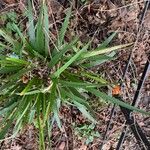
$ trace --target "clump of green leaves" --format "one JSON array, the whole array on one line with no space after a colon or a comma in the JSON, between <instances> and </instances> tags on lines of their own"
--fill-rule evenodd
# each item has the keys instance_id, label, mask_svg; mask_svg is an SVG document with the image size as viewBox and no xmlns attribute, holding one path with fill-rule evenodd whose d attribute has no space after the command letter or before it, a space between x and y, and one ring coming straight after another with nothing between
<instances>
[{"instance_id":1,"label":"clump of green leaves","mask_svg":"<svg viewBox=\"0 0 150 150\"><path fill-rule=\"evenodd\" d=\"M1 127L0 132L0 139L3 139L8 130L12 125L15 120L15 125L13 129L13 138L26 124L34 124L39 130L39 145L40 149L45 150L45 145L44 138L46 134L50 138L50 130L53 123L56 122L61 130L62 126L59 116L59 110L63 102L64 103L75 106L81 111L84 116L93 122L97 122L94 116L94 114L88 103L87 99L82 92L88 94L90 93L107 101L142 113L149 114L144 111L129 105L100 91L103 86L107 86L108 82L97 74L89 71L89 68L95 66L112 59L113 51L132 45L130 44L120 45L108 48L108 45L115 34L113 34L95 49L90 49L91 41L78 48L79 37L75 37L69 42L65 42L65 36L71 15L71 8L69 8L61 28L59 31L56 41L52 41L50 34L48 14L46 5L44 2L41 6L39 17L37 21L34 21L34 16L32 10L32 4L30 0L28 0L28 30L27 34L23 34L18 26L14 22L13 28L19 36L18 40L0 28L0 50L0 102L1 106L0 111L0 115L4 120L0 123ZM53 44L53 47L49 46Z\"/></svg>"},{"instance_id":2,"label":"clump of green leaves","mask_svg":"<svg viewBox=\"0 0 150 150\"><path fill-rule=\"evenodd\" d=\"M101 136L99 132L94 130L95 128L95 124L89 124L91 125L85 124L81 125L83 126L77 126L73 127L75 128L75 136L76 134L79 140L82 139L80 140L85 140L85 144L87 145L94 141L95 138L99 138Z\"/></svg>"},{"instance_id":3,"label":"clump of green leaves","mask_svg":"<svg viewBox=\"0 0 150 150\"><path fill-rule=\"evenodd\" d=\"M11 35L14 34L16 35L14 35L17 39L18 37L17 33L16 33L14 28L14 24L17 24L18 16L16 12L14 11L10 11L12 12L8 12L1 14L0 19L2 25L1 25L4 30ZM21 31L22 26L19 26L19 27Z\"/></svg>"}]
</instances>

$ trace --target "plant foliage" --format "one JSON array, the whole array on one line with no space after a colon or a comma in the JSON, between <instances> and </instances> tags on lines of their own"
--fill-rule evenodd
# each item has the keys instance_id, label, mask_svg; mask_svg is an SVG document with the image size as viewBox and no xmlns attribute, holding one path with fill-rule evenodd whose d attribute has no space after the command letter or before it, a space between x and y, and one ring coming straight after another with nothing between
<instances>
[{"instance_id":1,"label":"plant foliage","mask_svg":"<svg viewBox=\"0 0 150 150\"><path fill-rule=\"evenodd\" d=\"M120 45L108 48L108 45L115 34L113 34L97 48L90 50L90 46L91 42L86 43L80 49L78 46L79 38L75 37L69 42L65 42L65 36L69 23L69 19L71 16L71 8L69 8L57 38L57 41L51 41L50 34L47 9L46 4L42 4L38 20L34 22L34 16L32 10L32 4L30 0L28 0L28 10L27 14L28 18L28 30L27 34L22 33L19 27L14 22L13 29L18 35L18 39L14 38L13 35L8 34L7 31L0 29L0 50L0 105L1 103L0 111L0 115L3 119L0 130L0 138L2 140L14 121L15 121L15 125L13 129L13 133L12 137L14 137L25 125L33 123L39 130L40 149L44 150L45 148L44 138L46 128L50 133L50 129L53 123L56 122L61 130L62 126L59 116L59 110L63 102L64 103L76 106L82 113L86 117L93 122L97 122L89 105L87 100L80 91L84 90L87 94L91 93L96 96L108 101L142 113L149 114L137 108L131 106L100 91L103 86L109 86L108 82L97 74L89 72L89 68L107 61L113 59L114 54L111 55L114 51L132 45L130 44ZM50 48L50 43L54 44Z\"/></svg>"}]
</instances>

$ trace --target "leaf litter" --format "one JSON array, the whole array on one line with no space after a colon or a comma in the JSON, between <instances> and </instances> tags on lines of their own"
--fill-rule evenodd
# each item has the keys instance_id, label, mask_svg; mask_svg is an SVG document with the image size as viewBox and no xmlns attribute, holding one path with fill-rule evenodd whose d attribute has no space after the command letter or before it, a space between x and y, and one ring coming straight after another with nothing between
<instances>
[{"instance_id":1,"label":"leaf litter","mask_svg":"<svg viewBox=\"0 0 150 150\"><path fill-rule=\"evenodd\" d=\"M136 40L137 30L137 25L139 21L140 11L143 6L142 2L135 3L135 1L129 0L125 2L123 1L112 0L104 1L98 0L94 0L87 3L83 4L79 2L74 7L74 17L71 21L70 25L70 29L66 38L70 39L69 35L75 35L74 30L79 35L82 42L88 41L91 38L93 38L92 46L94 47L104 39L112 32L117 30L118 34L114 40L111 44L116 44L133 42ZM65 150L70 149L88 150L90 149L97 150L102 141L100 138L95 138L93 142L88 145L85 145L84 140L79 140L77 136L74 135L74 129L71 128L72 123L75 122L79 126L83 124L89 124L89 122L81 116L81 113L77 109L73 107L69 108L65 106L61 110L60 117L63 118L63 126L64 130L61 134L59 130L54 124L52 135L52 148L55 149ZM132 63L127 77L126 78L127 84L127 88L124 89L123 94L124 100L130 102L132 99L137 85L137 81L140 77L146 60L150 52L150 47L149 26L150 22L149 18L150 12L148 11L147 15L144 21L143 26L138 42L134 50L133 55ZM27 127L24 132L20 134L17 138L8 140L7 139L3 142L1 142L1 148L6 150L7 149L13 150L14 149L29 149L37 149L36 135L37 131L32 127ZM112 82L117 81L122 74L123 69L129 53L130 52L124 51L118 53L118 59L102 65L97 66L94 70L105 76ZM65 10L68 6L66 5L66 1L59 1L53 0L49 5L49 12L52 31L53 35L57 34L57 28L61 23ZM118 108L116 108L115 115L113 119L112 125L108 135L107 141L104 146L104 150L108 150L113 149L116 145L118 135L122 128L122 125L124 122L123 116ZM97 119L101 120L100 124L96 126L95 130L99 131L103 135L105 130L105 126L109 118L111 106L109 107L102 103L101 106L97 105L96 109L97 113ZM142 92L141 98L144 102L139 103L140 107L150 111L150 105L149 101L150 95L149 88L150 90L150 74L149 74ZM136 117L138 121L141 125L147 134L147 136L150 136L149 123L150 118L137 114ZM137 148L134 138L132 141L131 138L133 138L132 134L129 134L127 139L123 145L124 149L130 149ZM14 0L5 0L0 7L4 8L6 4L9 5L17 2ZM23 10L19 4L21 10ZM26 6L25 2L23 5Z\"/></svg>"}]
</instances>

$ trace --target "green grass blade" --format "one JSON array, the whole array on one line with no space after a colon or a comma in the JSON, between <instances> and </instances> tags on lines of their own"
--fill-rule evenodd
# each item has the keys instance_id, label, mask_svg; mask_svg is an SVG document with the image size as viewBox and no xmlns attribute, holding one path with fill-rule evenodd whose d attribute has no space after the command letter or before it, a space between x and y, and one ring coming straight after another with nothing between
<instances>
[{"instance_id":1,"label":"green grass blade","mask_svg":"<svg viewBox=\"0 0 150 150\"><path fill-rule=\"evenodd\" d=\"M72 73L68 70L65 70L63 73L64 76L68 78L67 79L73 82L79 82L80 80L80 76L81 78L80 74Z\"/></svg>"},{"instance_id":2,"label":"green grass blade","mask_svg":"<svg viewBox=\"0 0 150 150\"><path fill-rule=\"evenodd\" d=\"M33 122L35 115L36 110L35 109L31 109L29 116L29 121L28 122L29 124L33 123Z\"/></svg>"},{"instance_id":3,"label":"green grass blade","mask_svg":"<svg viewBox=\"0 0 150 150\"><path fill-rule=\"evenodd\" d=\"M93 73L87 72L83 72L82 70L81 75L90 79L92 79L102 84L107 85L110 83L103 78Z\"/></svg>"},{"instance_id":4,"label":"green grass blade","mask_svg":"<svg viewBox=\"0 0 150 150\"><path fill-rule=\"evenodd\" d=\"M13 138L16 137L22 127L23 123L23 120L21 120L18 125L13 128L13 135L12 136Z\"/></svg>"},{"instance_id":5,"label":"green grass blade","mask_svg":"<svg viewBox=\"0 0 150 150\"><path fill-rule=\"evenodd\" d=\"M54 102L53 106L53 110L54 116L53 117L57 124L60 130L62 130L62 127L59 115L59 110L60 104L57 103L60 103L60 99L58 99Z\"/></svg>"},{"instance_id":6,"label":"green grass blade","mask_svg":"<svg viewBox=\"0 0 150 150\"><path fill-rule=\"evenodd\" d=\"M83 105L79 103L76 101L74 101L74 103L79 110L80 110L84 117L88 118L91 122L96 123L98 122L91 116L91 115L87 110L87 108Z\"/></svg>"},{"instance_id":7,"label":"green grass blade","mask_svg":"<svg viewBox=\"0 0 150 150\"><path fill-rule=\"evenodd\" d=\"M26 87L24 89L19 95L22 96L26 94L32 87L34 84L36 79L35 78L31 80L30 80Z\"/></svg>"},{"instance_id":8,"label":"green grass blade","mask_svg":"<svg viewBox=\"0 0 150 150\"><path fill-rule=\"evenodd\" d=\"M33 69L29 68L29 69L24 68L26 69L23 68L23 69L12 75L7 78L7 81L10 81L6 83L1 86L0 87L0 91L4 90L10 87L15 85L19 78L20 78L29 71Z\"/></svg>"},{"instance_id":9,"label":"green grass blade","mask_svg":"<svg viewBox=\"0 0 150 150\"><path fill-rule=\"evenodd\" d=\"M120 100L110 96L106 94L95 89L87 89L87 90L96 96L102 98L102 99L112 103L126 108L130 110L136 111L146 115L150 115L150 112L147 112L143 110L136 108L138 107L131 106L131 105L124 102Z\"/></svg>"},{"instance_id":10,"label":"green grass blade","mask_svg":"<svg viewBox=\"0 0 150 150\"><path fill-rule=\"evenodd\" d=\"M28 32L29 36L29 40L31 43L33 47L35 43L35 31L34 22L34 18L32 10L32 5L31 0L28 0L28 10L27 14L29 22Z\"/></svg>"},{"instance_id":11,"label":"green grass blade","mask_svg":"<svg viewBox=\"0 0 150 150\"><path fill-rule=\"evenodd\" d=\"M39 98L41 98L40 94L38 94L36 100L37 98L37 104L36 102L37 106L37 119L39 131L39 140L40 148L41 150L45 150L44 133L43 122L43 121L41 117L41 112L40 107L41 109L40 105L41 107L41 100L43 100Z\"/></svg>"},{"instance_id":12,"label":"green grass blade","mask_svg":"<svg viewBox=\"0 0 150 150\"><path fill-rule=\"evenodd\" d=\"M9 43L13 46L13 47L12 51L16 53L16 54L20 54L20 50L22 46L22 44L21 44L17 41L15 40L4 31L0 29L0 36L1 36Z\"/></svg>"},{"instance_id":13,"label":"green grass blade","mask_svg":"<svg viewBox=\"0 0 150 150\"><path fill-rule=\"evenodd\" d=\"M66 14L66 16L63 24L58 36L58 47L62 47L61 46L63 43L65 35L66 32L69 24L69 20L71 16L71 8L69 8Z\"/></svg>"},{"instance_id":14,"label":"green grass blade","mask_svg":"<svg viewBox=\"0 0 150 150\"><path fill-rule=\"evenodd\" d=\"M94 112L86 101L86 100L81 97L83 96L79 97L75 95L70 93L65 90L60 91L64 93L71 99L71 100L76 106L83 114L84 116L93 122L97 123L96 122L95 118L94 120L95 116L95 113Z\"/></svg>"},{"instance_id":15,"label":"green grass blade","mask_svg":"<svg viewBox=\"0 0 150 150\"><path fill-rule=\"evenodd\" d=\"M48 143L49 149L53 149L51 147L51 140L52 130L52 126L51 119L49 117L47 120L47 128L48 134L47 132L48 136Z\"/></svg>"},{"instance_id":16,"label":"green grass blade","mask_svg":"<svg viewBox=\"0 0 150 150\"><path fill-rule=\"evenodd\" d=\"M101 85L88 83L80 82L73 82L60 80L59 81L60 84L61 82L62 86L65 86L77 88L89 88L98 87Z\"/></svg>"},{"instance_id":17,"label":"green grass blade","mask_svg":"<svg viewBox=\"0 0 150 150\"><path fill-rule=\"evenodd\" d=\"M16 41L4 31L0 29L0 37L1 35L4 39L5 38L6 41L13 45L14 45L14 44Z\"/></svg>"},{"instance_id":18,"label":"green grass blade","mask_svg":"<svg viewBox=\"0 0 150 150\"><path fill-rule=\"evenodd\" d=\"M18 49L18 53L20 57L22 56L22 52L24 48L26 42L25 35L23 35L23 34L17 25L13 23L12 25L13 29L17 32L20 37L21 41L20 40L21 44L18 46L20 47L16 49Z\"/></svg>"},{"instance_id":19,"label":"green grass blade","mask_svg":"<svg viewBox=\"0 0 150 150\"><path fill-rule=\"evenodd\" d=\"M67 51L71 49L74 44L78 41L78 38L75 38L75 39L70 42L71 43L64 45L66 46L62 48L64 49L60 50L61 51L57 53L51 60L49 64L49 67L53 67L61 58Z\"/></svg>"},{"instance_id":20,"label":"green grass blade","mask_svg":"<svg viewBox=\"0 0 150 150\"><path fill-rule=\"evenodd\" d=\"M46 112L44 116L44 122L45 124L48 118L48 116L50 112L52 109L54 103L56 99L56 82L58 81L53 81L53 83L51 89L51 93L49 95L48 100L49 98L48 103L46 108Z\"/></svg>"},{"instance_id":21,"label":"green grass blade","mask_svg":"<svg viewBox=\"0 0 150 150\"><path fill-rule=\"evenodd\" d=\"M132 45L134 43L130 43L128 44L120 45L112 47L99 50L95 50L90 52L87 52L82 54L82 58L87 58L92 57L98 55L104 54L120 49L125 48Z\"/></svg>"},{"instance_id":22,"label":"green grass blade","mask_svg":"<svg viewBox=\"0 0 150 150\"><path fill-rule=\"evenodd\" d=\"M22 59L13 58L9 57L7 57L6 60L11 62L12 63L18 64L21 65L29 65L29 62L26 61Z\"/></svg>"},{"instance_id":23,"label":"green grass blade","mask_svg":"<svg viewBox=\"0 0 150 150\"><path fill-rule=\"evenodd\" d=\"M113 57L109 57L111 58L107 59L95 61L81 65L85 68L90 68L95 67L109 61L114 60L114 58Z\"/></svg>"},{"instance_id":24,"label":"green grass blade","mask_svg":"<svg viewBox=\"0 0 150 150\"><path fill-rule=\"evenodd\" d=\"M52 75L57 78L58 78L62 72L68 68L78 57L80 57L81 54L88 49L89 45L89 43L86 45L78 52L66 63Z\"/></svg>"},{"instance_id":25,"label":"green grass blade","mask_svg":"<svg viewBox=\"0 0 150 150\"><path fill-rule=\"evenodd\" d=\"M2 43L2 42L0 42L0 50L2 50L3 51L3 49L11 49L11 47L7 44L6 46L5 44ZM2 48L4 48L2 49Z\"/></svg>"},{"instance_id":26,"label":"green grass blade","mask_svg":"<svg viewBox=\"0 0 150 150\"><path fill-rule=\"evenodd\" d=\"M19 102L14 102L13 104L5 108L0 110L0 116L10 111L16 107L18 103Z\"/></svg>"},{"instance_id":27,"label":"green grass blade","mask_svg":"<svg viewBox=\"0 0 150 150\"><path fill-rule=\"evenodd\" d=\"M22 111L20 115L17 119L16 124L15 122L15 127L19 126L18 125L22 120L30 105L30 100L28 103L27 102L25 106L24 106Z\"/></svg>"},{"instance_id":28,"label":"green grass blade","mask_svg":"<svg viewBox=\"0 0 150 150\"><path fill-rule=\"evenodd\" d=\"M15 72L20 70L21 68L22 70L22 66L11 66L7 67L1 67L0 70L0 74L6 74Z\"/></svg>"},{"instance_id":29,"label":"green grass blade","mask_svg":"<svg viewBox=\"0 0 150 150\"><path fill-rule=\"evenodd\" d=\"M109 53L111 54L105 55L99 55L92 57L91 57L87 59L91 62L80 65L83 66L85 68L91 68L104 63L115 59L115 57L114 57L116 53L114 52Z\"/></svg>"},{"instance_id":30,"label":"green grass blade","mask_svg":"<svg viewBox=\"0 0 150 150\"><path fill-rule=\"evenodd\" d=\"M31 91L26 92L22 95L26 96L29 95L33 95L38 94L43 92L40 90L33 90ZM20 93L15 93L18 95L20 95Z\"/></svg>"},{"instance_id":31,"label":"green grass blade","mask_svg":"<svg viewBox=\"0 0 150 150\"><path fill-rule=\"evenodd\" d=\"M4 84L0 86L0 95L3 95L4 92L2 91L5 90L9 90L9 89L14 87L16 81L9 81L9 82Z\"/></svg>"},{"instance_id":32,"label":"green grass blade","mask_svg":"<svg viewBox=\"0 0 150 150\"><path fill-rule=\"evenodd\" d=\"M78 91L78 89L71 87L67 90L69 91L74 95L78 97L78 98L82 98L77 102L81 102L79 103L84 104L88 109L87 103L84 96ZM82 101L80 100L83 99ZM65 90L65 92L66 92L66 91ZM70 93L69 92L69 94L70 94Z\"/></svg>"},{"instance_id":33,"label":"green grass blade","mask_svg":"<svg viewBox=\"0 0 150 150\"><path fill-rule=\"evenodd\" d=\"M19 79L20 78L29 71L30 71L34 68L22 68L24 69L20 70L16 73L8 77L7 80L13 81Z\"/></svg>"},{"instance_id":34,"label":"green grass blade","mask_svg":"<svg viewBox=\"0 0 150 150\"><path fill-rule=\"evenodd\" d=\"M117 53L113 51L114 52L109 53L111 54L104 55L106 54L100 55L99 55L91 57L88 58L89 61L93 61L104 60L108 60L112 58L113 57L115 57L113 56Z\"/></svg>"},{"instance_id":35,"label":"green grass blade","mask_svg":"<svg viewBox=\"0 0 150 150\"><path fill-rule=\"evenodd\" d=\"M44 11L44 27L45 41L45 53L47 57L50 52L49 41L50 43L49 36L49 20L48 9L46 5L45 3L43 7Z\"/></svg>"},{"instance_id":36,"label":"green grass blade","mask_svg":"<svg viewBox=\"0 0 150 150\"><path fill-rule=\"evenodd\" d=\"M24 44L25 39L25 35L23 35L23 34L19 28L14 22L12 25L13 29L17 32L21 39Z\"/></svg>"},{"instance_id":37,"label":"green grass blade","mask_svg":"<svg viewBox=\"0 0 150 150\"><path fill-rule=\"evenodd\" d=\"M113 32L115 33L111 34L111 36L109 36L102 44L101 43L99 47L94 50L98 50L106 48L111 41L112 41L115 36L116 36L117 32Z\"/></svg>"},{"instance_id":38,"label":"green grass blade","mask_svg":"<svg viewBox=\"0 0 150 150\"><path fill-rule=\"evenodd\" d=\"M92 109L90 107L88 103L82 95L77 91L76 91L72 88L68 90L72 92L71 93L66 91L67 90L62 90L64 93L65 91L65 93L68 97L72 99L72 102L76 101L77 102L83 105L87 108L91 111ZM94 114L93 111L92 112L92 114ZM78 92L78 93L77 94L77 92ZM90 108L91 109L89 109L89 108Z\"/></svg>"},{"instance_id":39,"label":"green grass blade","mask_svg":"<svg viewBox=\"0 0 150 150\"><path fill-rule=\"evenodd\" d=\"M25 44L27 48L27 51L26 52L30 54L31 57L32 55L33 59L35 57L39 58L43 60L45 60L45 58L38 52L27 42L25 43L27 44Z\"/></svg>"},{"instance_id":40,"label":"green grass blade","mask_svg":"<svg viewBox=\"0 0 150 150\"><path fill-rule=\"evenodd\" d=\"M5 128L1 128L0 131L0 140L4 139L5 136L7 132L8 132L12 125L12 123L14 120L14 116L12 117L8 120L7 119L7 124L3 127Z\"/></svg>"},{"instance_id":41,"label":"green grass blade","mask_svg":"<svg viewBox=\"0 0 150 150\"><path fill-rule=\"evenodd\" d=\"M45 51L45 40L43 26L43 20L44 22L43 17L44 17L43 14L43 7L41 7L40 11L40 15L37 23L36 32L36 42L35 47L36 45L36 51L40 53L41 54L43 54L43 51Z\"/></svg>"}]
</instances>

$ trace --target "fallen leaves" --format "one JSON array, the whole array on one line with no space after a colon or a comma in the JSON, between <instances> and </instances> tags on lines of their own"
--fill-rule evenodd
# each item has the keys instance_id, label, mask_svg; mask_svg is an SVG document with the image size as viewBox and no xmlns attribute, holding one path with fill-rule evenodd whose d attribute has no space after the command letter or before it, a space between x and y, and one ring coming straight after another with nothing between
<instances>
[{"instance_id":1,"label":"fallen leaves","mask_svg":"<svg viewBox=\"0 0 150 150\"><path fill-rule=\"evenodd\" d=\"M12 4L16 3L16 0L5 0L3 1L7 4Z\"/></svg>"},{"instance_id":2,"label":"fallen leaves","mask_svg":"<svg viewBox=\"0 0 150 150\"><path fill-rule=\"evenodd\" d=\"M61 143L58 148L58 150L65 150L65 147L66 143L65 142L61 142Z\"/></svg>"}]
</instances>

